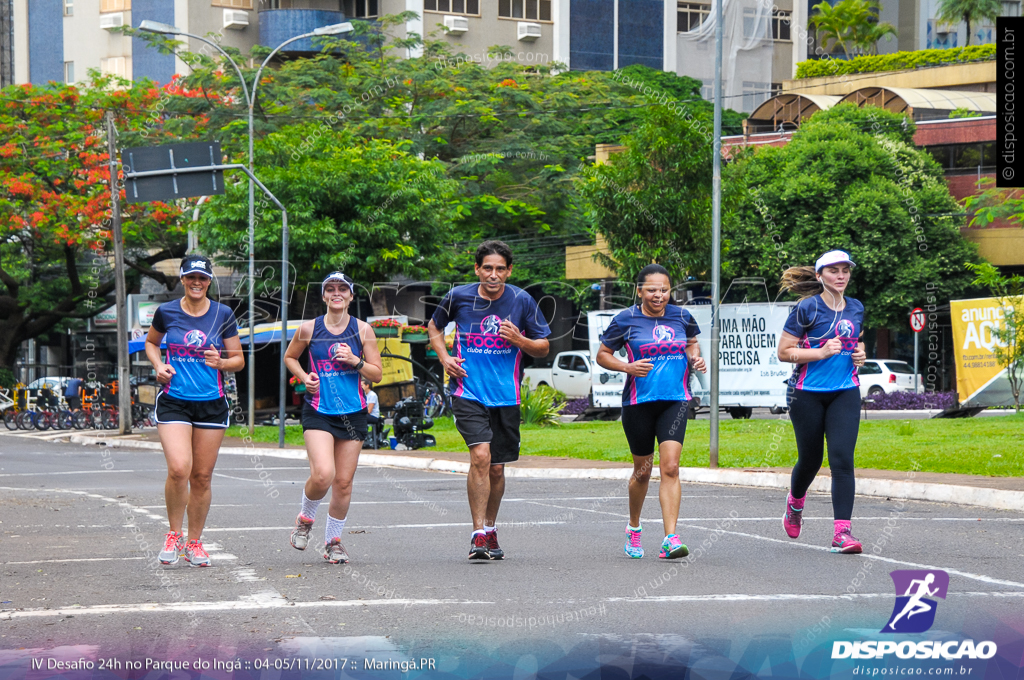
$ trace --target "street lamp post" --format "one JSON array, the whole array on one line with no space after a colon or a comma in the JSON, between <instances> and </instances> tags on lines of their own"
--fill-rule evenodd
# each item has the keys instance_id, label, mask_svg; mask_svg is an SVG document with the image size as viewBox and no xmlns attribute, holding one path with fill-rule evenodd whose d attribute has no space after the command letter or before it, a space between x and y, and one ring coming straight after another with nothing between
<instances>
[{"instance_id":1,"label":"street lamp post","mask_svg":"<svg viewBox=\"0 0 1024 680\"><path fill-rule=\"evenodd\" d=\"M175 26L145 19L139 26L140 30L160 34L186 36L211 45L232 65L240 80L248 109L248 168L249 172L248 267L249 282L248 291L249 354L248 361L248 430L251 436L255 425L255 380L254 281L255 277L254 256L254 157L254 111L256 92L263 69L281 49L295 41L316 36L335 35L351 32L354 26L348 22L320 27L310 32L292 38L277 46L266 58L258 69L250 92L239 66L221 47L211 40L182 30ZM281 316L282 327L281 350L282 356L279 395L280 399L279 416L283 425L285 412L286 374L283 359L287 344L287 298L283 297ZM287 270L289 233L286 220L282 228L282 294L286 296L288 280ZM279 445L284 446L282 426Z\"/></svg>"}]
</instances>

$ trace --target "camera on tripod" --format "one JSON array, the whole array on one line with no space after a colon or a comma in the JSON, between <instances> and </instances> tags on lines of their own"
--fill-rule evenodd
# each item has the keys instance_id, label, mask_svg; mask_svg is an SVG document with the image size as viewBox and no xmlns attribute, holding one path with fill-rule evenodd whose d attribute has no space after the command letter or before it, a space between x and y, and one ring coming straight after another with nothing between
<instances>
[{"instance_id":1,"label":"camera on tripod","mask_svg":"<svg viewBox=\"0 0 1024 680\"><path fill-rule=\"evenodd\" d=\"M394 407L393 425L395 438L409 450L436 446L436 441L434 437L423 432L434 425L433 419L425 415L425 409L423 401L415 397L408 397L396 403Z\"/></svg>"}]
</instances>

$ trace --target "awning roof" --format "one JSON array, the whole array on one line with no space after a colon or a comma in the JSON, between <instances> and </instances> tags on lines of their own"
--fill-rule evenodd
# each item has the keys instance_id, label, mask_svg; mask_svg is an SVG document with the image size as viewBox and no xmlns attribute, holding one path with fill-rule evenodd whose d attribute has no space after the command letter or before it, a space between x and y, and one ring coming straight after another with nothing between
<instances>
[{"instance_id":1,"label":"awning roof","mask_svg":"<svg viewBox=\"0 0 1024 680\"><path fill-rule=\"evenodd\" d=\"M891 111L902 112L908 109L950 110L962 108L985 113L996 113L995 94L983 92L909 88L870 87L857 90L845 96L841 102L851 102L861 106L868 104L879 106Z\"/></svg>"}]
</instances>

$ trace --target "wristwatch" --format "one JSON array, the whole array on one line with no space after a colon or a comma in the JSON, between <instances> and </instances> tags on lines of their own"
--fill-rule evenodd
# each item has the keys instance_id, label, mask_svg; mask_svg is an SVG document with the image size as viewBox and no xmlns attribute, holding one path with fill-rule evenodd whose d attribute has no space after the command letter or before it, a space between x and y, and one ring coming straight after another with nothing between
<instances>
[{"instance_id":1,"label":"wristwatch","mask_svg":"<svg viewBox=\"0 0 1024 680\"><path fill-rule=\"evenodd\" d=\"M365 360L361 358L359 362L359 363L354 366L355 370L358 371L365 365Z\"/></svg>"}]
</instances>

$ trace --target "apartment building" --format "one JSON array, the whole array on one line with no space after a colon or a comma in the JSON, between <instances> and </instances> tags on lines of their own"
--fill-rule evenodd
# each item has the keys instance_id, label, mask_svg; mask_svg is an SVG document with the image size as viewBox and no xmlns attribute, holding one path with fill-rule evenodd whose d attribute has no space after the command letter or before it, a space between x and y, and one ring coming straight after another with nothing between
<instances>
[{"instance_id":1,"label":"apartment building","mask_svg":"<svg viewBox=\"0 0 1024 680\"><path fill-rule=\"evenodd\" d=\"M113 29L123 26L138 27L143 20L152 20L177 26L187 32L208 37L246 53L256 44L275 47L288 39L325 25L413 10L421 19L408 23L404 30L432 34L452 43L454 48L480 60L515 59L524 63L547 63L557 59L555 26L560 5L568 6L568 0L0 0L11 3L14 83L73 82L85 79L90 68L132 79L147 77L166 84L175 73L187 73L187 67L181 60L148 47L145 41L124 36ZM310 53L315 49L310 39L288 45L284 55ZM212 49L200 41L189 39L189 51L209 53ZM498 55L488 48L499 44L511 48ZM568 34L559 37L567 49Z\"/></svg>"}]
</instances>

